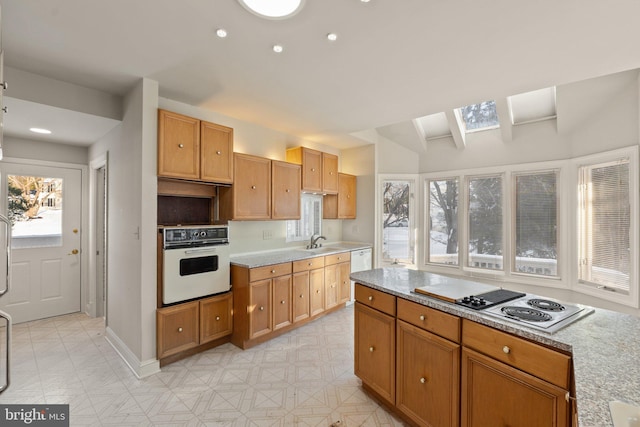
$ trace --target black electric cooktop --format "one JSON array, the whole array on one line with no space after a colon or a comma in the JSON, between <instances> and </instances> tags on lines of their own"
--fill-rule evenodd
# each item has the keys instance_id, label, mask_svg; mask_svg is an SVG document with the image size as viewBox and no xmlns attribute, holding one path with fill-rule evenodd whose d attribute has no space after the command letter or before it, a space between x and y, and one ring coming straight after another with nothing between
<instances>
[{"instance_id":1,"label":"black electric cooktop","mask_svg":"<svg viewBox=\"0 0 640 427\"><path fill-rule=\"evenodd\" d=\"M459 299L454 303L476 310L481 310L506 302L523 297L527 294L520 292L512 291L504 289L500 289L477 295L470 295Z\"/></svg>"}]
</instances>

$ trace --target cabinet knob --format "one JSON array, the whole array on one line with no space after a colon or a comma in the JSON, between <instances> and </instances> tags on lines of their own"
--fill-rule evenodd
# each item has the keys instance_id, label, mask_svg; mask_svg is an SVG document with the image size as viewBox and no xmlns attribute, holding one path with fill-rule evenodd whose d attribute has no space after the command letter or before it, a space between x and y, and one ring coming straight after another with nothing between
<instances>
[{"instance_id":1,"label":"cabinet knob","mask_svg":"<svg viewBox=\"0 0 640 427\"><path fill-rule=\"evenodd\" d=\"M332 175L333 175L333 171L330 171L329 174Z\"/></svg>"},{"instance_id":2,"label":"cabinet knob","mask_svg":"<svg viewBox=\"0 0 640 427\"><path fill-rule=\"evenodd\" d=\"M375 352L373 351L375 350L373 346L371 346L370 348L369 346L369 351L371 352Z\"/></svg>"},{"instance_id":3,"label":"cabinet knob","mask_svg":"<svg viewBox=\"0 0 640 427\"><path fill-rule=\"evenodd\" d=\"M302 293L299 297L302 299L303 297L304 299L304 295Z\"/></svg>"},{"instance_id":4,"label":"cabinet knob","mask_svg":"<svg viewBox=\"0 0 640 427\"><path fill-rule=\"evenodd\" d=\"M220 316L216 316L215 320L218 321L220 320Z\"/></svg>"},{"instance_id":5,"label":"cabinet knob","mask_svg":"<svg viewBox=\"0 0 640 427\"><path fill-rule=\"evenodd\" d=\"M255 189L254 190L257 188L255 187L257 186L253 185L252 184L251 189Z\"/></svg>"},{"instance_id":6,"label":"cabinet knob","mask_svg":"<svg viewBox=\"0 0 640 427\"><path fill-rule=\"evenodd\" d=\"M312 266L313 264L314 263L310 262L309 261L308 266Z\"/></svg>"},{"instance_id":7,"label":"cabinet knob","mask_svg":"<svg viewBox=\"0 0 640 427\"><path fill-rule=\"evenodd\" d=\"M330 288L335 288L335 284L330 286L332 287Z\"/></svg>"},{"instance_id":8,"label":"cabinet knob","mask_svg":"<svg viewBox=\"0 0 640 427\"><path fill-rule=\"evenodd\" d=\"M425 377L421 377L420 379L420 383L425 384L427 381Z\"/></svg>"},{"instance_id":9,"label":"cabinet knob","mask_svg":"<svg viewBox=\"0 0 640 427\"><path fill-rule=\"evenodd\" d=\"M368 299L369 301L373 301L373 296L369 296Z\"/></svg>"},{"instance_id":10,"label":"cabinet knob","mask_svg":"<svg viewBox=\"0 0 640 427\"><path fill-rule=\"evenodd\" d=\"M260 311L264 311L264 307L262 306L260 306L259 309Z\"/></svg>"},{"instance_id":11,"label":"cabinet knob","mask_svg":"<svg viewBox=\"0 0 640 427\"><path fill-rule=\"evenodd\" d=\"M283 300L282 299L281 304L285 304L285 300Z\"/></svg>"},{"instance_id":12,"label":"cabinet knob","mask_svg":"<svg viewBox=\"0 0 640 427\"><path fill-rule=\"evenodd\" d=\"M422 322L423 321L427 318L423 315L420 315L419 318Z\"/></svg>"},{"instance_id":13,"label":"cabinet knob","mask_svg":"<svg viewBox=\"0 0 640 427\"><path fill-rule=\"evenodd\" d=\"M316 289L316 293L319 294L320 292L319 288L317 291Z\"/></svg>"},{"instance_id":14,"label":"cabinet knob","mask_svg":"<svg viewBox=\"0 0 640 427\"><path fill-rule=\"evenodd\" d=\"M284 191L288 193L291 191L288 189L287 189Z\"/></svg>"},{"instance_id":15,"label":"cabinet knob","mask_svg":"<svg viewBox=\"0 0 640 427\"><path fill-rule=\"evenodd\" d=\"M510 349L509 347L505 345L502 350L504 350L502 351L506 354L509 354L511 350Z\"/></svg>"},{"instance_id":16,"label":"cabinet knob","mask_svg":"<svg viewBox=\"0 0 640 427\"><path fill-rule=\"evenodd\" d=\"M271 270L271 273L274 274L276 273L276 270Z\"/></svg>"},{"instance_id":17,"label":"cabinet knob","mask_svg":"<svg viewBox=\"0 0 640 427\"><path fill-rule=\"evenodd\" d=\"M179 327L178 330L179 333L183 332L183 328L181 327Z\"/></svg>"},{"instance_id":18,"label":"cabinet knob","mask_svg":"<svg viewBox=\"0 0 640 427\"><path fill-rule=\"evenodd\" d=\"M179 149L180 148L184 148L184 144L180 143L182 144L178 144Z\"/></svg>"},{"instance_id":19,"label":"cabinet knob","mask_svg":"<svg viewBox=\"0 0 640 427\"><path fill-rule=\"evenodd\" d=\"M315 168L311 168L311 172L315 172Z\"/></svg>"},{"instance_id":20,"label":"cabinet knob","mask_svg":"<svg viewBox=\"0 0 640 427\"><path fill-rule=\"evenodd\" d=\"M337 260L340 261L341 259L341 257L337 257Z\"/></svg>"},{"instance_id":21,"label":"cabinet knob","mask_svg":"<svg viewBox=\"0 0 640 427\"><path fill-rule=\"evenodd\" d=\"M218 155L221 155L222 153L222 152L218 150L217 152L216 150L216 154Z\"/></svg>"}]
</instances>

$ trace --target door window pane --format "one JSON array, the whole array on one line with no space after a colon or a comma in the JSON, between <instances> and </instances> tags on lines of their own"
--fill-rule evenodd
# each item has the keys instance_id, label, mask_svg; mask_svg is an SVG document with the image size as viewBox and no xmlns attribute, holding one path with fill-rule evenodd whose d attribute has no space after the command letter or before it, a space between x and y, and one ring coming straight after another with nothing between
<instances>
[{"instance_id":1,"label":"door window pane","mask_svg":"<svg viewBox=\"0 0 640 427\"><path fill-rule=\"evenodd\" d=\"M62 246L62 197L63 179L57 178L11 175L7 175L8 191L8 210L9 218L12 224L12 240L11 245L13 249Z\"/></svg>"},{"instance_id":2,"label":"door window pane","mask_svg":"<svg viewBox=\"0 0 640 427\"><path fill-rule=\"evenodd\" d=\"M429 203L429 241L428 262L433 263L452 265L459 265L458 246L458 179L449 179L447 180L437 180L429 181L428 188L429 193L428 197Z\"/></svg>"},{"instance_id":3,"label":"door window pane","mask_svg":"<svg viewBox=\"0 0 640 427\"><path fill-rule=\"evenodd\" d=\"M410 202L411 194L411 181L399 180L384 180L383 185L383 244L382 255L384 260L394 263L402 262L413 263L413 240L411 234Z\"/></svg>"},{"instance_id":4,"label":"door window pane","mask_svg":"<svg viewBox=\"0 0 640 427\"><path fill-rule=\"evenodd\" d=\"M503 269L502 228L502 207L503 203L502 188L502 179L499 175L492 177L480 177L470 178L468 182L469 190L468 210L469 220L468 265L472 267L497 270Z\"/></svg>"},{"instance_id":5,"label":"door window pane","mask_svg":"<svg viewBox=\"0 0 640 427\"><path fill-rule=\"evenodd\" d=\"M516 203L515 218L515 256L514 271L525 273L548 276L557 276L557 219L558 215L557 206L557 176L555 172L548 172L536 174L524 174L515 176L515 199Z\"/></svg>"}]
</instances>

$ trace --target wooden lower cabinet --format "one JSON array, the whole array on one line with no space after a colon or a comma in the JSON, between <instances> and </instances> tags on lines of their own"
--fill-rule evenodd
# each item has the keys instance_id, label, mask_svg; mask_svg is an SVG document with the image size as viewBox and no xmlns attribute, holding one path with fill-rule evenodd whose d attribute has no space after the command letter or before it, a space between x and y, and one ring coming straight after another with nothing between
<instances>
[{"instance_id":1,"label":"wooden lower cabinet","mask_svg":"<svg viewBox=\"0 0 640 427\"><path fill-rule=\"evenodd\" d=\"M354 312L355 318L354 333L355 337L355 373L362 381L364 385L370 388L382 398L392 405L395 404L395 317L368 307L356 300Z\"/></svg>"},{"instance_id":2,"label":"wooden lower cabinet","mask_svg":"<svg viewBox=\"0 0 640 427\"><path fill-rule=\"evenodd\" d=\"M273 279L273 329L276 330L292 324L293 323L292 302L292 275L277 277Z\"/></svg>"},{"instance_id":3,"label":"wooden lower cabinet","mask_svg":"<svg viewBox=\"0 0 640 427\"><path fill-rule=\"evenodd\" d=\"M345 303L352 300L351 291L351 279L350 281L351 266L350 262L346 262L338 264L338 280L339 294L338 303Z\"/></svg>"},{"instance_id":4,"label":"wooden lower cabinet","mask_svg":"<svg viewBox=\"0 0 640 427\"><path fill-rule=\"evenodd\" d=\"M158 359L172 355L191 348L196 347L199 343L199 304L197 300L189 303L164 308L156 310L157 318L157 355Z\"/></svg>"},{"instance_id":5,"label":"wooden lower cabinet","mask_svg":"<svg viewBox=\"0 0 640 427\"><path fill-rule=\"evenodd\" d=\"M310 270L309 273L310 295L310 315L313 317L325 311L325 268Z\"/></svg>"},{"instance_id":6,"label":"wooden lower cabinet","mask_svg":"<svg viewBox=\"0 0 640 427\"><path fill-rule=\"evenodd\" d=\"M459 405L460 345L452 342L402 321L398 319L396 333L397 362L396 381L396 407L417 424L423 426L459 426Z\"/></svg>"},{"instance_id":7,"label":"wooden lower cabinet","mask_svg":"<svg viewBox=\"0 0 640 427\"><path fill-rule=\"evenodd\" d=\"M249 302L248 306L249 316L249 339L253 339L265 334L270 333L273 329L271 320L272 304L272 290L271 279L265 279L260 281L252 282L249 288Z\"/></svg>"},{"instance_id":8,"label":"wooden lower cabinet","mask_svg":"<svg viewBox=\"0 0 640 427\"><path fill-rule=\"evenodd\" d=\"M327 309L338 305L339 295L339 273L338 264L326 266L324 270L325 272L324 282L325 286L325 306Z\"/></svg>"},{"instance_id":9,"label":"wooden lower cabinet","mask_svg":"<svg viewBox=\"0 0 640 427\"><path fill-rule=\"evenodd\" d=\"M293 293L292 297L293 313L293 323L297 322L310 318L310 304L309 300L310 296L310 290L309 271L302 271L293 274L292 278L293 282Z\"/></svg>"},{"instance_id":10,"label":"wooden lower cabinet","mask_svg":"<svg viewBox=\"0 0 640 427\"><path fill-rule=\"evenodd\" d=\"M232 309L232 294L230 293L224 295L207 298L200 301L200 344L204 344L217 339L231 334L233 326Z\"/></svg>"},{"instance_id":11,"label":"wooden lower cabinet","mask_svg":"<svg viewBox=\"0 0 640 427\"><path fill-rule=\"evenodd\" d=\"M463 347L462 352L462 411L461 416L462 426L469 427L499 426L562 427L569 425L569 404L566 398L568 391L479 353Z\"/></svg>"}]
</instances>

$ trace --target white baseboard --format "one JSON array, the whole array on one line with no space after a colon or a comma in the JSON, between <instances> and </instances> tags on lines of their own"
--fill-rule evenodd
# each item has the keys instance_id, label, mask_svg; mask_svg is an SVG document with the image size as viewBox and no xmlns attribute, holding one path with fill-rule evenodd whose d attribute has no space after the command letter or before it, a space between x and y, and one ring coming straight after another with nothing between
<instances>
[{"instance_id":1,"label":"white baseboard","mask_svg":"<svg viewBox=\"0 0 640 427\"><path fill-rule=\"evenodd\" d=\"M137 378L141 379L155 374L161 371L160 370L159 361L156 359L152 359L142 362L137 358L120 338L107 326L105 337L110 344L125 362Z\"/></svg>"}]
</instances>

